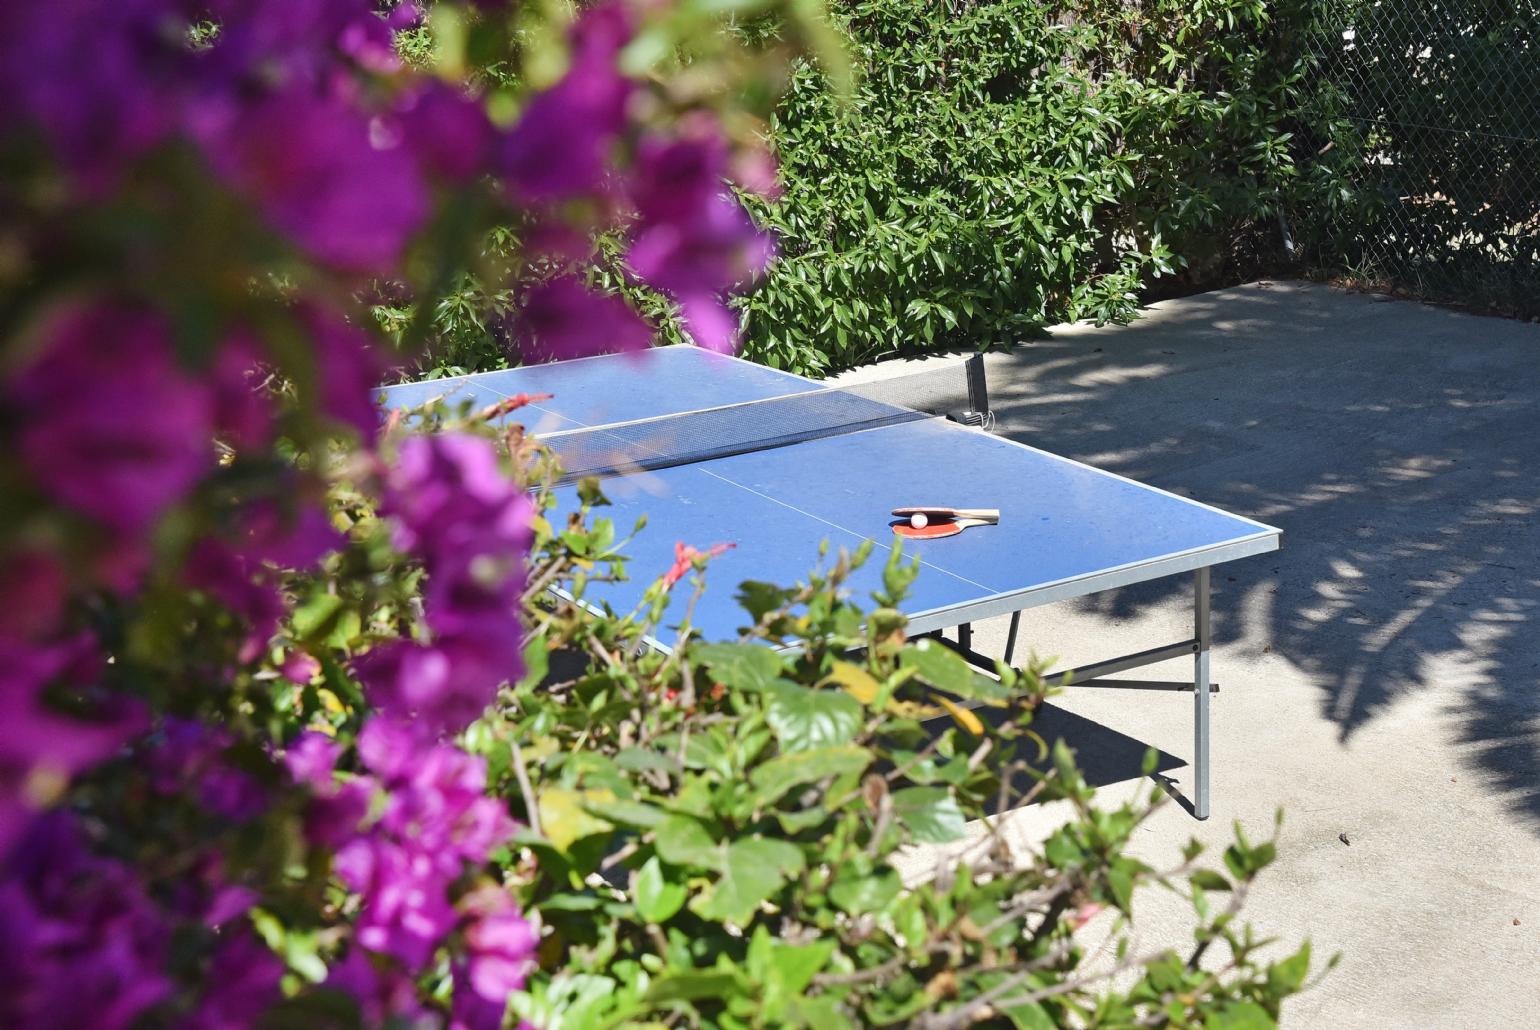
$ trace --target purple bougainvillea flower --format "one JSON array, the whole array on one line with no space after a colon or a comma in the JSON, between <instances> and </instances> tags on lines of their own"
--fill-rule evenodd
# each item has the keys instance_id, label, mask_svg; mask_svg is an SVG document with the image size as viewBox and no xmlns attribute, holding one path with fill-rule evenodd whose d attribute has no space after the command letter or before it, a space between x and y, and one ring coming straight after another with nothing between
<instances>
[{"instance_id":1,"label":"purple bougainvillea flower","mask_svg":"<svg viewBox=\"0 0 1540 1030\"><path fill-rule=\"evenodd\" d=\"M322 670L322 664L308 653L298 650L289 652L279 667L279 672L291 682L302 685L309 684Z\"/></svg>"},{"instance_id":2,"label":"purple bougainvillea flower","mask_svg":"<svg viewBox=\"0 0 1540 1030\"><path fill-rule=\"evenodd\" d=\"M396 267L408 242L430 213L427 187L409 150L372 135L368 116L338 99L295 88L246 105L210 105L198 120L198 134L209 162L228 183L258 206L275 229L324 262L345 270L385 273Z\"/></svg>"},{"instance_id":3,"label":"purple bougainvillea flower","mask_svg":"<svg viewBox=\"0 0 1540 1030\"><path fill-rule=\"evenodd\" d=\"M41 356L3 387L19 420L17 444L20 457L41 488L54 500L131 535L141 532L167 508L181 499L212 465L212 402L209 390L178 368L171 352L167 326L156 314L106 304L73 308L55 316L43 330Z\"/></svg>"},{"instance_id":4,"label":"purple bougainvillea flower","mask_svg":"<svg viewBox=\"0 0 1540 1030\"><path fill-rule=\"evenodd\" d=\"M108 188L125 166L171 133L179 113L174 84L186 59L186 52L163 32L169 5L161 0L126 0L105 4L90 0L55 0L7 5L7 29L0 41L0 88L11 118L25 120L44 135L63 164L92 191Z\"/></svg>"},{"instance_id":5,"label":"purple bougainvillea flower","mask_svg":"<svg viewBox=\"0 0 1540 1030\"><path fill-rule=\"evenodd\" d=\"M142 748L142 764L148 773L151 785L163 794L185 793L194 797L206 810L233 821L241 822L251 820L268 806L268 794L253 776L233 766L225 754L235 741L228 732L197 721L168 717Z\"/></svg>"},{"instance_id":6,"label":"purple bougainvillea flower","mask_svg":"<svg viewBox=\"0 0 1540 1030\"><path fill-rule=\"evenodd\" d=\"M771 236L759 229L726 184L730 155L719 128L711 120L695 119L678 138L648 137L639 145L636 166L630 181L631 202L637 216L634 238L625 260L635 276L679 302L684 327L698 344L716 351L735 350L739 323L724 301L726 291L760 276L774 254Z\"/></svg>"},{"instance_id":7,"label":"purple bougainvillea flower","mask_svg":"<svg viewBox=\"0 0 1540 1030\"><path fill-rule=\"evenodd\" d=\"M306 730L284 752L283 761L291 777L297 782L319 790L333 787L335 768L341 754L341 746L331 738L315 730Z\"/></svg>"},{"instance_id":8,"label":"purple bougainvillea flower","mask_svg":"<svg viewBox=\"0 0 1540 1030\"><path fill-rule=\"evenodd\" d=\"M626 259L632 271L643 281L679 301L686 327L698 344L716 351L730 351L736 347L737 321L723 299L729 289L759 277L775 252L771 238L757 228L737 200L724 192L707 198L689 221L644 224L637 232Z\"/></svg>"},{"instance_id":9,"label":"purple bougainvillea flower","mask_svg":"<svg viewBox=\"0 0 1540 1030\"><path fill-rule=\"evenodd\" d=\"M258 502L241 513L239 524L232 538L207 537L194 544L183 573L185 583L208 594L244 620L250 630L236 656L244 664L258 659L276 630L285 608L271 568L304 569L313 565L325 553L342 545L342 536L334 530L320 507L305 504L289 515L270 502Z\"/></svg>"},{"instance_id":10,"label":"purple bougainvillea flower","mask_svg":"<svg viewBox=\"0 0 1540 1030\"><path fill-rule=\"evenodd\" d=\"M0 607L0 637L16 640L40 640L53 636L63 618L68 591L68 581L64 569L54 557L41 551L26 549L0 557L0 582L3 586L6 603Z\"/></svg>"},{"instance_id":11,"label":"purple bougainvillea flower","mask_svg":"<svg viewBox=\"0 0 1540 1030\"><path fill-rule=\"evenodd\" d=\"M373 703L398 719L410 718L428 739L457 731L481 715L501 684L522 672L522 631L517 618L534 508L525 493L503 472L491 441L473 435L452 433L413 437L404 442L387 477L384 513L392 517L396 546L421 558L425 569L424 613L434 638L428 643L399 640L375 648L353 664Z\"/></svg>"},{"instance_id":12,"label":"purple bougainvillea flower","mask_svg":"<svg viewBox=\"0 0 1540 1030\"><path fill-rule=\"evenodd\" d=\"M462 862L481 863L514 832L515 824L500 800L486 796L486 765L483 759L446 744L418 749L407 766L394 762L401 771L391 778L382 776L387 792L387 803L379 825L383 831L433 854L454 877L460 875Z\"/></svg>"},{"instance_id":13,"label":"purple bougainvillea flower","mask_svg":"<svg viewBox=\"0 0 1540 1030\"><path fill-rule=\"evenodd\" d=\"M403 782L410 774L415 754L421 745L422 737L408 721L376 716L369 720L357 740L358 756L364 767L387 783Z\"/></svg>"},{"instance_id":14,"label":"purple bougainvillea flower","mask_svg":"<svg viewBox=\"0 0 1540 1030\"><path fill-rule=\"evenodd\" d=\"M487 116L483 102L443 83L435 83L406 97L398 104L396 114L406 145L417 158L424 170L433 177L452 183L464 182L486 170L494 134L493 126Z\"/></svg>"},{"instance_id":15,"label":"purple bougainvillea flower","mask_svg":"<svg viewBox=\"0 0 1540 1030\"><path fill-rule=\"evenodd\" d=\"M93 640L85 634L66 640L42 645L0 637L0 796L9 803L0 816L0 859L28 820L32 804L44 803L37 795L39 784L59 784L119 752L125 744L144 729L147 721L141 708L119 696L109 705L99 705L95 718L88 721L58 713L43 698L44 689L51 686L78 689L91 687L102 661Z\"/></svg>"},{"instance_id":16,"label":"purple bougainvillea flower","mask_svg":"<svg viewBox=\"0 0 1540 1030\"><path fill-rule=\"evenodd\" d=\"M720 292L761 275L775 251L772 239L758 228L739 202L725 191L702 197L687 219L642 223L626 258L633 271L647 283L676 296Z\"/></svg>"},{"instance_id":17,"label":"purple bougainvillea flower","mask_svg":"<svg viewBox=\"0 0 1540 1030\"><path fill-rule=\"evenodd\" d=\"M338 849L334 867L341 881L361 896L364 904L356 922L356 939L362 947L394 957L411 969L424 967L435 948L456 923L454 910L447 897L448 881L438 873L436 857L378 836L358 837Z\"/></svg>"},{"instance_id":18,"label":"purple bougainvillea flower","mask_svg":"<svg viewBox=\"0 0 1540 1030\"><path fill-rule=\"evenodd\" d=\"M404 721L377 715L368 721L359 737L359 757L378 780L386 803L378 818L338 847L334 866L340 879L363 898L357 924L357 942L371 951L389 954L413 970L421 968L459 920L449 897L450 888L464 873L466 864L480 865L513 833L514 825L501 801L486 796L486 762L449 745L425 743L419 729Z\"/></svg>"},{"instance_id":19,"label":"purple bougainvillea flower","mask_svg":"<svg viewBox=\"0 0 1540 1030\"><path fill-rule=\"evenodd\" d=\"M471 434L443 433L412 437L403 443L387 479L387 512L394 520L396 545L430 560L468 558L487 553L495 558L522 555L530 544L533 509L528 497L501 468L493 442ZM482 549L468 554L471 547Z\"/></svg>"},{"instance_id":20,"label":"purple bougainvillea flower","mask_svg":"<svg viewBox=\"0 0 1540 1030\"><path fill-rule=\"evenodd\" d=\"M436 647L400 640L377 646L353 663L353 673L363 685L370 703L387 715L415 721L426 735L436 736L452 728L457 720L473 721L493 699L495 688L478 690L468 697L463 682L456 679L452 656Z\"/></svg>"},{"instance_id":21,"label":"purple bougainvillea flower","mask_svg":"<svg viewBox=\"0 0 1540 1030\"><path fill-rule=\"evenodd\" d=\"M302 324L310 332L315 357L317 382L312 388L323 412L331 418L354 429L367 440L372 438L379 425L379 414L373 399L375 390L389 370L388 364L367 335L330 310L313 304L302 307L301 314Z\"/></svg>"},{"instance_id":22,"label":"purple bougainvillea flower","mask_svg":"<svg viewBox=\"0 0 1540 1030\"><path fill-rule=\"evenodd\" d=\"M346 62L372 71L389 72L400 66L391 41L395 32L419 22L421 15L414 5L402 3L382 19L373 0L202 0L197 11L219 23L221 31L206 54L205 78L220 75L233 85L255 78L281 78L284 82L319 85L334 77L342 80Z\"/></svg>"},{"instance_id":23,"label":"purple bougainvillea flower","mask_svg":"<svg viewBox=\"0 0 1540 1030\"><path fill-rule=\"evenodd\" d=\"M427 1013L418 998L415 982L393 962L371 958L364 949L354 948L343 961L332 966L325 982L327 986L350 995L358 1004L362 1025L370 1027L394 1026L413 1027L436 1024L436 1020Z\"/></svg>"},{"instance_id":24,"label":"purple bougainvillea flower","mask_svg":"<svg viewBox=\"0 0 1540 1030\"><path fill-rule=\"evenodd\" d=\"M652 329L621 297L594 292L572 276L562 276L534 286L527 292L523 309L516 316L514 332L522 356L528 361L562 360L598 354L631 352L646 349L651 343Z\"/></svg>"},{"instance_id":25,"label":"purple bougainvillea flower","mask_svg":"<svg viewBox=\"0 0 1540 1030\"><path fill-rule=\"evenodd\" d=\"M281 569L307 570L326 554L343 546L345 538L332 524L321 503L300 503L287 510L272 502L263 501L250 504L240 515L235 547L248 562L272 565Z\"/></svg>"},{"instance_id":26,"label":"purple bougainvillea flower","mask_svg":"<svg viewBox=\"0 0 1540 1030\"><path fill-rule=\"evenodd\" d=\"M600 191L611 151L625 123L625 111L634 86L618 69L617 58L632 32L629 16L621 3L611 1L589 9L581 15L571 30L571 63L564 77L549 89L533 98L511 132L503 138L498 165L518 198L527 203L547 203Z\"/></svg>"},{"instance_id":27,"label":"purple bougainvillea flower","mask_svg":"<svg viewBox=\"0 0 1540 1030\"><path fill-rule=\"evenodd\" d=\"M783 191L779 180L777 162L769 150L761 146L754 146L733 155L729 179L741 189L749 193L768 198L780 197Z\"/></svg>"},{"instance_id":28,"label":"purple bougainvillea flower","mask_svg":"<svg viewBox=\"0 0 1540 1030\"><path fill-rule=\"evenodd\" d=\"M502 887L489 886L474 891L461 900L460 909L467 920L463 933L467 953L466 981L472 992L481 998L494 1003L500 1016L510 994L521 989L534 964L533 959L540 940L538 929L523 916L513 898Z\"/></svg>"},{"instance_id":29,"label":"purple bougainvillea flower","mask_svg":"<svg viewBox=\"0 0 1540 1030\"><path fill-rule=\"evenodd\" d=\"M87 853L71 815L55 812L34 821L26 837L0 867L0 960L6 971L6 989L0 992L0 1025L28 1030L34 1028L86 1026L116 1030L130 1026L151 1007L169 997L172 988L163 971L173 927L126 865Z\"/></svg>"},{"instance_id":30,"label":"purple bougainvillea flower","mask_svg":"<svg viewBox=\"0 0 1540 1030\"><path fill-rule=\"evenodd\" d=\"M681 322L686 331L698 346L720 353L733 353L737 349L739 326L738 318L720 296L708 293L685 294L678 298Z\"/></svg>"},{"instance_id":31,"label":"purple bougainvillea flower","mask_svg":"<svg viewBox=\"0 0 1540 1030\"><path fill-rule=\"evenodd\" d=\"M378 786L371 777L357 777L339 782L335 775L335 766L341 754L341 747L331 739L315 731L307 731L301 735L282 757L292 780L311 789L312 799L305 816L306 837L313 842L328 847L337 848L354 839L368 814Z\"/></svg>"},{"instance_id":32,"label":"purple bougainvillea flower","mask_svg":"<svg viewBox=\"0 0 1540 1030\"><path fill-rule=\"evenodd\" d=\"M190 586L207 594L242 619L249 629L236 655L239 662L248 663L260 656L267 642L276 631L284 610L283 598L273 584L255 579L256 569L225 541L205 538L194 546L183 573L184 581Z\"/></svg>"},{"instance_id":33,"label":"purple bougainvillea flower","mask_svg":"<svg viewBox=\"0 0 1540 1030\"><path fill-rule=\"evenodd\" d=\"M678 137L646 136L638 144L635 165L627 181L631 204L644 225L668 224L683 225L698 219L703 206L724 192L730 157L729 147L715 121L705 118L696 118L689 122Z\"/></svg>"},{"instance_id":34,"label":"purple bougainvillea flower","mask_svg":"<svg viewBox=\"0 0 1540 1030\"><path fill-rule=\"evenodd\" d=\"M207 987L196 1008L183 1025L189 1030L243 1030L259 1023L259 1018L282 997L281 980L288 968L253 931L246 927L227 929L215 950L203 980Z\"/></svg>"},{"instance_id":35,"label":"purple bougainvillea flower","mask_svg":"<svg viewBox=\"0 0 1540 1030\"><path fill-rule=\"evenodd\" d=\"M249 887L226 883L213 885L199 915L203 924L211 928L217 928L245 915L259 901L260 895Z\"/></svg>"},{"instance_id":36,"label":"purple bougainvillea flower","mask_svg":"<svg viewBox=\"0 0 1540 1030\"><path fill-rule=\"evenodd\" d=\"M400 641L379 646L354 663L355 673L363 683L371 702L388 715L410 719L421 735L430 740L459 731L481 716L495 699L498 686L522 673L522 637L510 605L496 622L496 632L474 635L440 635L432 645Z\"/></svg>"}]
</instances>

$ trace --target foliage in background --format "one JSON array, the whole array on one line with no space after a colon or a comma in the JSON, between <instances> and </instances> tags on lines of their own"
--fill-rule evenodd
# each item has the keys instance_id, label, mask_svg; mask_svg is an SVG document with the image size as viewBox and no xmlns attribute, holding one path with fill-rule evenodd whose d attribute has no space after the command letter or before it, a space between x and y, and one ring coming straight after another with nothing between
<instances>
[{"instance_id":1,"label":"foliage in background","mask_svg":"<svg viewBox=\"0 0 1540 1030\"><path fill-rule=\"evenodd\" d=\"M1321 229L1331 234L1331 261L1375 286L1399 289L1424 298L1525 316L1540 316L1540 102L1540 8L1531 3L1448 0L1439 3L1387 4L1347 0L1320 41L1326 75L1344 91L1351 126L1352 186L1361 203L1348 217L1324 220Z\"/></svg>"},{"instance_id":2,"label":"foliage in background","mask_svg":"<svg viewBox=\"0 0 1540 1030\"><path fill-rule=\"evenodd\" d=\"M781 256L764 283L744 300L747 356L781 367L821 373L901 353L1011 342L1041 326L1071 319L1128 320L1154 278L1175 273L1199 283L1280 252L1279 213L1318 212L1340 202L1338 155L1316 156L1335 124L1309 48L1327 5L1321 0L1162 0L1053 3L1025 0L915 4L900 0L843 0L832 7L855 50L860 79L850 103L842 104L812 68L799 69L773 123L773 137L786 191L780 199L760 206L781 240Z\"/></svg>"},{"instance_id":3,"label":"foliage in background","mask_svg":"<svg viewBox=\"0 0 1540 1030\"><path fill-rule=\"evenodd\" d=\"M1283 226L1301 256L1314 256L1318 227L1357 209L1343 173L1353 148L1329 145L1349 135L1336 90L1321 78L1318 46L1332 0L1088 1L1044 5L1036 0L917 4L902 0L840 0L831 11L854 56L854 86L830 81L810 64L796 67L767 137L780 165L783 194L751 199L751 207L778 238L779 257L757 289L735 303L744 326L743 355L774 366L818 376L886 356L1007 343L1068 318L1127 321L1158 278L1198 285L1284 259ZM472 276L434 314L434 336L420 369L434 374L500 367L517 355L501 325L519 306L519 289L493 294ZM657 328L659 343L686 340L667 300L634 279L619 253L601 242L589 281L626 297ZM747 17L739 31L751 43L773 42L781 28L774 18Z\"/></svg>"}]
</instances>

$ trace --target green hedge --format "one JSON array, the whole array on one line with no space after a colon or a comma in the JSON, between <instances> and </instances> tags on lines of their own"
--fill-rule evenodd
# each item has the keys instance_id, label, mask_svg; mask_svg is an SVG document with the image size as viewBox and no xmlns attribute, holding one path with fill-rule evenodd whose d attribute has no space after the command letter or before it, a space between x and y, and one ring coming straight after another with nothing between
<instances>
[{"instance_id":1,"label":"green hedge","mask_svg":"<svg viewBox=\"0 0 1540 1030\"><path fill-rule=\"evenodd\" d=\"M1129 321L1156 280L1191 289L1250 272L1280 256L1279 214L1285 214L1304 245L1309 227L1350 222L1357 200L1345 171L1363 148L1330 145L1352 134L1312 54L1330 53L1332 0L1094 0L1066 5L1030 0L829 0L830 15L847 39L858 77L849 94L837 94L810 64L796 69L771 125L785 189L779 200L750 202L779 236L781 257L758 288L741 300L746 357L816 376L891 355L1014 342L1045 325L1076 318ZM467 276L434 312L434 339L423 371L452 372L496 367L509 361L501 325L518 307L519 286L490 290L506 241L492 239L480 276ZM623 293L660 327L664 343L681 339L664 298L626 281L616 249L602 244L594 282ZM388 330L405 325L413 310L407 305L375 309ZM773 36L774 26L750 23L744 33Z\"/></svg>"},{"instance_id":2,"label":"green hedge","mask_svg":"<svg viewBox=\"0 0 1540 1030\"><path fill-rule=\"evenodd\" d=\"M796 72L772 131L782 165L786 194L760 211L781 236L782 258L746 302L747 356L780 367L821 374L889 355L1012 341L1043 325L1076 318L1117 321L1133 318L1143 290L1155 277L1180 272L1201 283L1223 274L1250 250L1279 247L1278 213L1294 205L1316 211L1343 198L1333 154L1315 155L1330 132L1300 126L1332 126L1309 53L1327 5L1320 0L1100 0L1062 6L1033 0L921 3L910 0L844 0L831 5L836 21L849 37L860 75L852 96L836 97L810 67Z\"/></svg>"}]
</instances>

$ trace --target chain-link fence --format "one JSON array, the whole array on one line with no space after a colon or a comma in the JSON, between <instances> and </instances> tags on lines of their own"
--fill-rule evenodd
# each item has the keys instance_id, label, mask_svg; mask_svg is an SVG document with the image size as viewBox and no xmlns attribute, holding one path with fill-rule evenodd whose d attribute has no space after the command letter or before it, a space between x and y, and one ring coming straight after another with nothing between
<instances>
[{"instance_id":1,"label":"chain-link fence","mask_svg":"<svg viewBox=\"0 0 1540 1030\"><path fill-rule=\"evenodd\" d=\"M1323 69L1338 91L1360 152L1352 163L1365 206L1340 234L1340 253L1354 276L1390 285L1429 299L1528 316L1540 315L1540 0L1346 0L1339 25L1328 44Z\"/></svg>"}]
</instances>

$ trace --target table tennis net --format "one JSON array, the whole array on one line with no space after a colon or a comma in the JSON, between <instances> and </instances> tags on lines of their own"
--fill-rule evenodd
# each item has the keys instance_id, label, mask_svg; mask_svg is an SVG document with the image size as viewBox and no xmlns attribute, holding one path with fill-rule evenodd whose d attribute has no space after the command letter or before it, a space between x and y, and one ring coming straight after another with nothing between
<instances>
[{"instance_id":1,"label":"table tennis net","mask_svg":"<svg viewBox=\"0 0 1540 1030\"><path fill-rule=\"evenodd\" d=\"M965 379L955 371L949 376L931 372L857 385L819 389L651 418L541 435L541 442L556 454L563 469L558 486L590 477L607 477L669 468L943 416L948 408L966 401Z\"/></svg>"}]
</instances>

